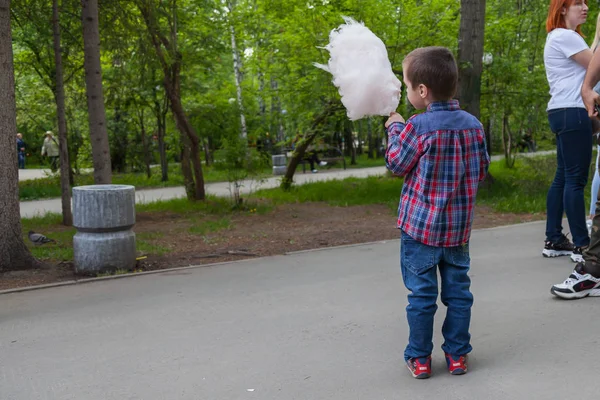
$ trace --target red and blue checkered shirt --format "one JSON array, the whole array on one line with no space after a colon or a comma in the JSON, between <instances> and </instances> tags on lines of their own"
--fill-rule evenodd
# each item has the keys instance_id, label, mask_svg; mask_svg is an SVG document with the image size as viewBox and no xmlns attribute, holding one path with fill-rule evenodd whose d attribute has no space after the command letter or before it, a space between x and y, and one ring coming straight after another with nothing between
<instances>
[{"instance_id":1,"label":"red and blue checkered shirt","mask_svg":"<svg viewBox=\"0 0 600 400\"><path fill-rule=\"evenodd\" d=\"M398 211L398 228L416 240L430 246L441 247L452 247L465 244L469 241L473 217L473 210L479 182L485 178L490 161L486 148L484 131L480 121L470 114L460 109L458 101L452 100L445 102L434 102L429 105L426 112L411 117L405 124L397 122L392 123L387 129L389 138L386 159L387 168L397 176L405 176Z\"/></svg>"}]
</instances>

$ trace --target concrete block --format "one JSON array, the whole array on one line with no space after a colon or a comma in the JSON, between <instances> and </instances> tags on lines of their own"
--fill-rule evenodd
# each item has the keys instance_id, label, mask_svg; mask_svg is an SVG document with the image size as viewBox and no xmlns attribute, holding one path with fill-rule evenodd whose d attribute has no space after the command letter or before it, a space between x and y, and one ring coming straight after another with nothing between
<instances>
[{"instance_id":1,"label":"concrete block","mask_svg":"<svg viewBox=\"0 0 600 400\"><path fill-rule=\"evenodd\" d=\"M132 230L135 223L135 187L127 185L92 185L73 188L73 211L74 227L78 230L73 239L75 269L77 273L85 275L94 275L104 272L110 272L120 269L127 270L135 267L136 255L135 234Z\"/></svg>"}]
</instances>

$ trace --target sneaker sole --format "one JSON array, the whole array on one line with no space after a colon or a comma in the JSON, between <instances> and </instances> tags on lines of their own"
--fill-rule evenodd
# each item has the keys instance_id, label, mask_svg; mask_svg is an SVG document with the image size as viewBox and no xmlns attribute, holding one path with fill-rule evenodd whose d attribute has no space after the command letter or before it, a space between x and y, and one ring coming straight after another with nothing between
<instances>
[{"instance_id":1,"label":"sneaker sole","mask_svg":"<svg viewBox=\"0 0 600 400\"><path fill-rule=\"evenodd\" d=\"M467 369L457 369L455 370L450 372L451 375L463 375L467 373Z\"/></svg>"},{"instance_id":2,"label":"sneaker sole","mask_svg":"<svg viewBox=\"0 0 600 400\"><path fill-rule=\"evenodd\" d=\"M542 254L544 257L549 258L564 256L572 256L572 251L561 251L553 250L543 249Z\"/></svg>"},{"instance_id":3,"label":"sneaker sole","mask_svg":"<svg viewBox=\"0 0 600 400\"><path fill-rule=\"evenodd\" d=\"M569 300L580 299L587 297L600 297L600 289L594 289L586 290L579 292L574 292L568 293L557 291L553 285L550 291L554 295L560 298Z\"/></svg>"},{"instance_id":4,"label":"sneaker sole","mask_svg":"<svg viewBox=\"0 0 600 400\"><path fill-rule=\"evenodd\" d=\"M411 374L413 378L418 379L425 379L430 378L431 374L427 373L415 374L412 370L408 364L406 364L407 368Z\"/></svg>"},{"instance_id":5,"label":"sneaker sole","mask_svg":"<svg viewBox=\"0 0 600 400\"><path fill-rule=\"evenodd\" d=\"M570 259L571 257L572 262L577 263L584 262L584 259L582 255L580 254L571 254Z\"/></svg>"}]
</instances>

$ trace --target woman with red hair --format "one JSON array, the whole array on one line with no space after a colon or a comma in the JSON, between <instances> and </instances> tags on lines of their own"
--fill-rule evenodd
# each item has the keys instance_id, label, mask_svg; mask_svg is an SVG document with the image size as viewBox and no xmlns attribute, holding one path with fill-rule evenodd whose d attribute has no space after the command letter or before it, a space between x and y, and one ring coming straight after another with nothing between
<instances>
[{"instance_id":1,"label":"woman with red hair","mask_svg":"<svg viewBox=\"0 0 600 400\"><path fill-rule=\"evenodd\" d=\"M544 50L544 62L551 96L547 109L550 128L556 137L557 155L557 170L547 196L547 211L546 238L542 254L546 257L553 257L569 255L574 262L583 262L583 254L590 241L587 228L584 195L592 153L592 125L581 96L581 89L586 70L592 56L592 52L580 34L580 25L586 21L588 10L587 2L583 0L551 0L546 25L548 33ZM562 232L563 213L565 211L573 238L572 244Z\"/></svg>"}]
</instances>

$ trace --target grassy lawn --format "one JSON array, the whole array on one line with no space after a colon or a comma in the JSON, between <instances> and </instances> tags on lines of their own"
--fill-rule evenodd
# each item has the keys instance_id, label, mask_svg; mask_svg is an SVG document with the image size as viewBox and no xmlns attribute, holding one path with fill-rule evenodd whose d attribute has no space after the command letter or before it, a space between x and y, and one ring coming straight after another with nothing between
<instances>
[{"instance_id":1,"label":"grassy lawn","mask_svg":"<svg viewBox=\"0 0 600 400\"><path fill-rule=\"evenodd\" d=\"M145 173L135 173L113 174L113 184L122 184L133 185L138 189L183 186L183 178L179 164L169 164L169 179L166 183L161 181L161 176L160 167L152 167L152 177L148 178ZM61 196L60 181L59 176L52 176L44 178L19 182L20 197L21 201L35 200L49 198L57 198ZM385 166L385 162L383 158L375 159L368 159L367 155L364 154L356 157L357 164L350 166L350 158L346 157L346 162L347 168L365 168L377 166ZM210 166L209 167L203 166L203 170L204 178L206 183L218 182L224 182L228 181L227 172ZM75 177L75 186L89 185L93 184L93 176L90 174L83 174ZM271 167L267 167L261 172L260 177L269 177L273 176ZM333 168L342 168L341 163L337 163ZM301 173L301 166L299 169Z\"/></svg>"}]
</instances>

